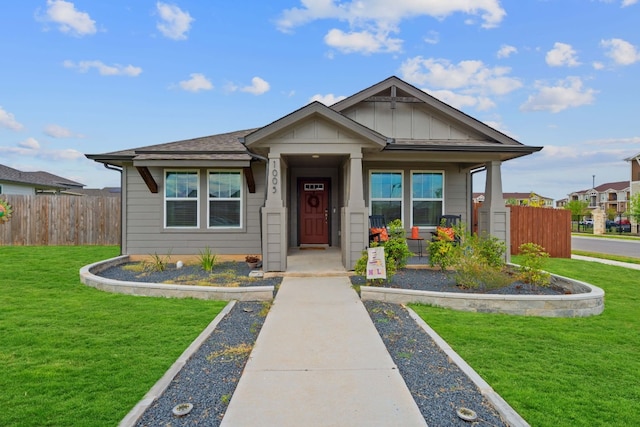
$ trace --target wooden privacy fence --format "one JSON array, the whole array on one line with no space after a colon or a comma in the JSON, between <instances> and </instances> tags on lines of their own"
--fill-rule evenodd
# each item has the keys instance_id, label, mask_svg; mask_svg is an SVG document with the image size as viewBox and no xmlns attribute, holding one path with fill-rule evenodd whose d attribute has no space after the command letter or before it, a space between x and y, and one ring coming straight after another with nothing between
<instances>
[{"instance_id":1,"label":"wooden privacy fence","mask_svg":"<svg viewBox=\"0 0 640 427\"><path fill-rule=\"evenodd\" d=\"M120 245L121 211L120 197L86 196L52 195L0 195L0 197L12 206L13 212L11 219L6 222L0 222L0 245Z\"/></svg>"},{"instance_id":2,"label":"wooden privacy fence","mask_svg":"<svg viewBox=\"0 0 640 427\"><path fill-rule=\"evenodd\" d=\"M511 254L515 255L519 253L519 246L524 243L535 243L543 247L548 254L552 257L563 258L571 258L571 211L564 209L538 208L534 207L518 206L510 206L511 216Z\"/></svg>"}]
</instances>

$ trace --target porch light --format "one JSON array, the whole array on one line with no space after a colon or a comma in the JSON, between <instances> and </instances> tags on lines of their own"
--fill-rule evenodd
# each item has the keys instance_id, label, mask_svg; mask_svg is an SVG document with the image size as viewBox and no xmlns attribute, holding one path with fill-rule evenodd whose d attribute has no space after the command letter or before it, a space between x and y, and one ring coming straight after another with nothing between
<instances>
[{"instance_id":1,"label":"porch light","mask_svg":"<svg viewBox=\"0 0 640 427\"><path fill-rule=\"evenodd\" d=\"M318 154L312 154L312 155L311 157L315 159L319 158L321 156Z\"/></svg>"}]
</instances>

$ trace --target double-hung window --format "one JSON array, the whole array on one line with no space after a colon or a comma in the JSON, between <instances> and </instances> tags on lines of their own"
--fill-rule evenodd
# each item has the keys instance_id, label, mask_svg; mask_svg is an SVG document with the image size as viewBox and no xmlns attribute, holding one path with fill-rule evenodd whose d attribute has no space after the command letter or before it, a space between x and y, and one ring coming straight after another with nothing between
<instances>
[{"instance_id":1,"label":"double-hung window","mask_svg":"<svg viewBox=\"0 0 640 427\"><path fill-rule=\"evenodd\" d=\"M403 193L403 173L400 171L372 171L370 175L370 207L372 215L383 215L387 222L397 219L402 219Z\"/></svg>"},{"instance_id":2,"label":"double-hung window","mask_svg":"<svg viewBox=\"0 0 640 427\"><path fill-rule=\"evenodd\" d=\"M209 221L208 226L211 228L240 228L242 224L242 172L238 170L213 170L208 172L208 199Z\"/></svg>"},{"instance_id":3,"label":"double-hung window","mask_svg":"<svg viewBox=\"0 0 640 427\"><path fill-rule=\"evenodd\" d=\"M411 197L412 221L412 225L420 227L437 226L438 217L443 214L444 190L444 174L440 171L412 171L411 175L412 185Z\"/></svg>"},{"instance_id":4,"label":"double-hung window","mask_svg":"<svg viewBox=\"0 0 640 427\"><path fill-rule=\"evenodd\" d=\"M199 225L198 218L199 204L198 199L199 179L199 175L198 171L184 170L165 170L165 226L168 228L197 228Z\"/></svg>"}]
</instances>

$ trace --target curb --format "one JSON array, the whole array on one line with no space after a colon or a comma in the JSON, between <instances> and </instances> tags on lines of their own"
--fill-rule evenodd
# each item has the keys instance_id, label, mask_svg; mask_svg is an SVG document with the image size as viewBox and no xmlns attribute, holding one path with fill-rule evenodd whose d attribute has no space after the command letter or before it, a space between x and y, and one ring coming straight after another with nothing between
<instances>
[{"instance_id":1,"label":"curb","mask_svg":"<svg viewBox=\"0 0 640 427\"><path fill-rule=\"evenodd\" d=\"M466 362L450 347L448 343L441 338L432 328L409 307L404 306L408 313L421 328L432 338L435 343L447 356L449 360L460 368L478 388L483 396L490 402L510 427L531 427L502 397L498 395L484 379Z\"/></svg>"},{"instance_id":2,"label":"curb","mask_svg":"<svg viewBox=\"0 0 640 427\"><path fill-rule=\"evenodd\" d=\"M119 424L119 427L133 427L142 415L153 403L157 398L161 396L176 376L192 356L201 346L204 342L213 332L222 319L228 314L235 305L237 301L231 301L220 312L180 356L165 373L123 419Z\"/></svg>"}]
</instances>

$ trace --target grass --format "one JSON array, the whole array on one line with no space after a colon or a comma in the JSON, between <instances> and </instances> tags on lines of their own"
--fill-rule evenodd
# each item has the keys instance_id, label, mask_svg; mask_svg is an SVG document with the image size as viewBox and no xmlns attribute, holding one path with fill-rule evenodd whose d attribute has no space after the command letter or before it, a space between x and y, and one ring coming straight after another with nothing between
<instances>
[{"instance_id":1,"label":"grass","mask_svg":"<svg viewBox=\"0 0 640 427\"><path fill-rule=\"evenodd\" d=\"M2 371L0 378L0 426L114 426L123 418L224 306L224 302L181 299L147 298L106 293L82 285L79 280L79 269L84 265L118 255L118 247L85 246L81 247L0 247L0 282L3 288L0 303L0 364Z\"/></svg>"},{"instance_id":2,"label":"grass","mask_svg":"<svg viewBox=\"0 0 640 427\"><path fill-rule=\"evenodd\" d=\"M640 383L637 378L640 371L640 326L640 271L591 262L566 259L550 259L545 267L548 271L588 282L605 289L605 312L599 316L584 318L543 318L460 312L427 306L412 305L413 309L428 323L504 398L533 426L612 426L635 425L640 417Z\"/></svg>"}]
</instances>

